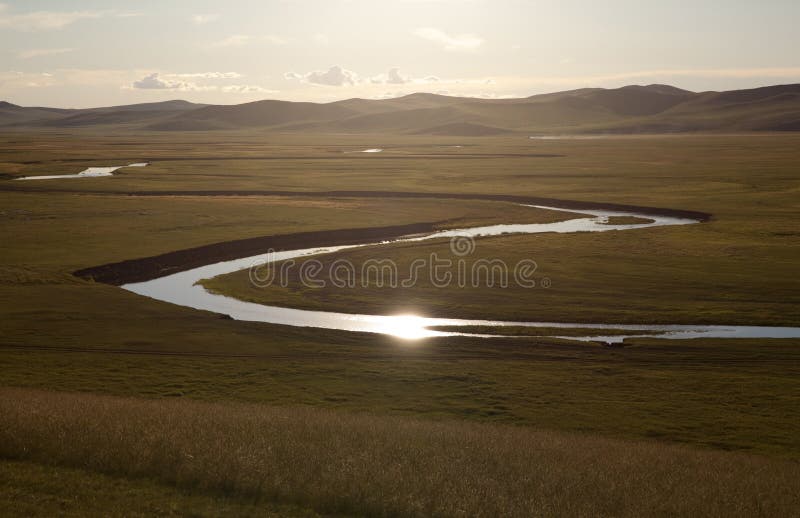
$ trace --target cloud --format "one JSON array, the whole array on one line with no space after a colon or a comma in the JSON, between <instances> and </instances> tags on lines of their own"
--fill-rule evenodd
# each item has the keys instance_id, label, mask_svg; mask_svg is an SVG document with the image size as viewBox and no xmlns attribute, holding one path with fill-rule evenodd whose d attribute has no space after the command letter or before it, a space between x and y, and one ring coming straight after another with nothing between
<instances>
[{"instance_id":1,"label":"cloud","mask_svg":"<svg viewBox=\"0 0 800 518\"><path fill-rule=\"evenodd\" d=\"M400 74L398 67L393 67L385 74L383 74L370 78L370 82L374 84L384 84L397 85L406 84L412 82L411 78Z\"/></svg>"},{"instance_id":2,"label":"cloud","mask_svg":"<svg viewBox=\"0 0 800 518\"><path fill-rule=\"evenodd\" d=\"M205 73L169 74L151 73L139 80L135 81L129 86L124 88L146 90L166 90L203 92L216 91L224 93L244 94L261 93L277 93L277 91L268 89L257 85L236 84L222 85L204 85L191 82L172 79L173 78L229 79L241 77L241 74L233 72L203 72Z\"/></svg>"},{"instance_id":3,"label":"cloud","mask_svg":"<svg viewBox=\"0 0 800 518\"><path fill-rule=\"evenodd\" d=\"M389 70L387 79L386 84L404 84L410 82L410 78L402 76L399 72L399 68L395 67Z\"/></svg>"},{"instance_id":4,"label":"cloud","mask_svg":"<svg viewBox=\"0 0 800 518\"><path fill-rule=\"evenodd\" d=\"M318 71L311 72L305 76L305 80L310 83L323 85L334 86L355 85L358 81L358 76L353 72L336 65L331 67L326 72Z\"/></svg>"},{"instance_id":5,"label":"cloud","mask_svg":"<svg viewBox=\"0 0 800 518\"><path fill-rule=\"evenodd\" d=\"M291 80L298 80L312 84L330 86L351 86L358 83L359 79L356 73L336 65L331 67L326 71L313 71L306 74L299 74L295 72L288 72L284 74L284 78Z\"/></svg>"},{"instance_id":6,"label":"cloud","mask_svg":"<svg viewBox=\"0 0 800 518\"><path fill-rule=\"evenodd\" d=\"M97 11L37 11L15 14L10 13L8 5L0 2L0 27L7 27L13 29L25 31L48 30L60 29L80 20L87 19L100 18L104 13Z\"/></svg>"},{"instance_id":7,"label":"cloud","mask_svg":"<svg viewBox=\"0 0 800 518\"><path fill-rule=\"evenodd\" d=\"M185 91L197 89L195 84L188 82L170 80L161 78L159 73L152 73L139 80L133 82L131 87L135 89L156 90L178 90Z\"/></svg>"},{"instance_id":8,"label":"cloud","mask_svg":"<svg viewBox=\"0 0 800 518\"><path fill-rule=\"evenodd\" d=\"M437 28L426 27L417 29L413 32L418 37L442 44L444 49L448 51L468 51L475 50L483 44L483 39L474 35L469 34L455 35L451 35Z\"/></svg>"},{"instance_id":9,"label":"cloud","mask_svg":"<svg viewBox=\"0 0 800 518\"><path fill-rule=\"evenodd\" d=\"M392 86L405 85L421 85L441 82L439 77L430 75L423 78L416 78L402 74L399 67L392 67L386 73L362 79L357 73L336 65L331 67L326 71L313 71L308 73L286 72L283 77L288 80L296 80L310 84L330 86L355 86L384 85Z\"/></svg>"},{"instance_id":10,"label":"cloud","mask_svg":"<svg viewBox=\"0 0 800 518\"><path fill-rule=\"evenodd\" d=\"M196 14L191 17L192 22L197 25L202 25L210 23L217 20L219 18L219 14Z\"/></svg>"},{"instance_id":11,"label":"cloud","mask_svg":"<svg viewBox=\"0 0 800 518\"><path fill-rule=\"evenodd\" d=\"M53 48L49 49L33 49L22 51L20 51L17 55L19 59L28 59L45 56L56 55L71 52L75 49L72 48Z\"/></svg>"},{"instance_id":12,"label":"cloud","mask_svg":"<svg viewBox=\"0 0 800 518\"><path fill-rule=\"evenodd\" d=\"M185 78L221 79L233 79L243 77L242 74L235 72L202 72L198 73L187 73L165 74L170 77Z\"/></svg>"},{"instance_id":13,"label":"cloud","mask_svg":"<svg viewBox=\"0 0 800 518\"><path fill-rule=\"evenodd\" d=\"M375 84L393 85L414 84L419 84L417 85L437 83L443 80L437 76L431 75L421 78L415 78L401 74L399 67L391 67L386 74L382 74L370 78L370 83Z\"/></svg>"},{"instance_id":14,"label":"cloud","mask_svg":"<svg viewBox=\"0 0 800 518\"><path fill-rule=\"evenodd\" d=\"M266 93L270 94L277 93L279 92L276 90L272 90L264 88L260 86L254 85L227 85L221 87L220 90L225 93Z\"/></svg>"}]
</instances>

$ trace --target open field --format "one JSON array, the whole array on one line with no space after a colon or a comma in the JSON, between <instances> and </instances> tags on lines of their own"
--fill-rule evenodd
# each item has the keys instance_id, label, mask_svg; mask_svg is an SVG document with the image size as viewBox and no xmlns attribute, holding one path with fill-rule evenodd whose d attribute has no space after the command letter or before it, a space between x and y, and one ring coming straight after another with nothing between
<instances>
[{"instance_id":1,"label":"open field","mask_svg":"<svg viewBox=\"0 0 800 518\"><path fill-rule=\"evenodd\" d=\"M210 517L234 516L243 517L275 517L312 518L320 515L305 508L289 505L276 505L261 499L245 499L217 494L204 494L198 491L187 491L146 478L135 478L105 475L94 471L28 462L2 460L0 464L0 513L4 516L20 516L49 518L53 516L70 517L102 516L115 517L181 516Z\"/></svg>"},{"instance_id":2,"label":"open field","mask_svg":"<svg viewBox=\"0 0 800 518\"><path fill-rule=\"evenodd\" d=\"M430 168L440 173L452 162L464 166L462 174L469 179L459 182L460 192L493 192L511 185L514 193L707 211L713 215L712 221L699 225L596 234L513 236L477 240L477 251L466 260L500 258L513 265L520 259L535 259L539 275L553 281L550 289L511 288L502 290L433 288L427 278L410 289L378 289L373 286L348 290L302 288L295 277L290 287L253 288L245 273L227 275L205 285L247 300L270 302L309 309L345 308L351 312L395 312L413 309L427 315L479 318L635 323L797 324L800 320L797 252L800 248L800 236L796 228L796 216L800 207L796 175L796 137L777 137L676 137L652 140L637 138L597 141L547 141L544 150L565 155L558 159L536 160L497 159L489 177L457 159ZM401 244L383 249L347 251L326 257L323 261L346 259L357 265L373 257L396 260L399 272L409 272L412 261L434 254L453 259L447 242L436 244ZM522 178L503 173L503 167L528 172ZM418 182L433 191L446 188L435 184L435 173L432 181ZM364 190L376 187L365 173Z\"/></svg>"},{"instance_id":3,"label":"open field","mask_svg":"<svg viewBox=\"0 0 800 518\"><path fill-rule=\"evenodd\" d=\"M6 417L0 427L0 453L6 457L43 462L52 465L79 466L104 473L146 477L192 490L309 505L318 512L354 515L468 516L593 515L637 516L648 515L773 516L790 514L797 507L800 465L744 455L716 453L654 443L632 442L506 427L343 414L320 410L127 399L4 389L0 409Z\"/></svg>"},{"instance_id":4,"label":"open field","mask_svg":"<svg viewBox=\"0 0 800 518\"><path fill-rule=\"evenodd\" d=\"M530 336L512 339L431 339L410 342L377 336L241 322L140 297L109 285L78 279L71 272L84 268L232 240L290 233L409 224L454 228L503 222L531 223L558 220L565 215L488 201L423 198L247 195L253 191L365 190L525 195L711 212L711 221L693 226L594 234L509 236L478 240L474 257L533 258L553 286L528 290L433 290L423 285L404 291L361 289L340 292L285 289L251 290L238 273L211 281L213 287L238 296L294 306L370 312L410 310L421 314L567 321L773 324L800 325L797 216L800 212L799 135L684 136L535 141L508 137L475 138L255 135L251 133L102 136L88 132L71 136L55 133L0 136L0 171L11 176L77 172L86 167L152 160L147 168L122 170L112 178L0 183L0 385L143 398L148 402L4 390L0 405L25 397L68 424L70 418L47 406L61 398L83 409L85 419L129 406L183 416L199 408L214 420L246 403L258 415L304 412L352 430L384 430L384 444L405 440L390 431L405 424L424 436L437 430L474 439L480 452L484 435L551 437L560 446L548 454L577 456L558 473L584 502L600 498L604 514L778 514L796 504L797 461L800 457L800 343L796 340L633 340L620 350ZM173 501L200 514L248 513L249 479L208 483L218 496L199 495L173 475L87 465L52 445L22 464L2 462L24 480L95 477L95 469L116 477L145 476L130 483L155 503ZM273 511L286 514L336 510L375 515L409 507L378 508L363 495L346 493L346 502L281 495L277 500L300 506ZM349 252L347 258L390 257L404 264L417 255L450 248L446 241ZM601 456L581 458L583 447L633 453L620 484ZM637 493L635 487L661 488L676 479L687 497L666 500L663 492ZM415 474L439 456L431 448L421 452ZM311 433L302 448L325 448L331 444ZM541 514L581 514L583 507L555 507ZM46 443L46 428L30 415L27 424ZM386 148L374 157L341 152L376 147ZM60 467L37 467L51 453ZM108 459L127 464L111 444ZM573 506L554 492L553 506ZM620 494L640 497L627 507ZM298 405L336 410L318 413ZM274 492L258 503L272 506ZM100 488L117 482L98 477ZM701 499L703 490L720 498ZM4 459L19 457L5 449ZM233 190L237 195L208 195Z\"/></svg>"},{"instance_id":5,"label":"open field","mask_svg":"<svg viewBox=\"0 0 800 518\"><path fill-rule=\"evenodd\" d=\"M167 314L178 319L169 329L149 329L147 319L115 317L111 322L123 336L117 338L104 331L85 332L103 351L86 351L78 340L50 350L32 346L1 350L0 359L5 385L145 397L257 402L282 405L301 404L355 411L496 422L631 438L645 438L800 459L800 442L796 430L800 393L797 349L782 341L757 340L670 342L652 339L635 341L636 346L610 349L538 338L491 341L440 339L412 343L364 335L304 330L284 332L280 327L212 319L207 323L177 312ZM87 323L61 321L65 337L75 333ZM100 314L111 317L117 310L110 309ZM53 336L44 344L57 342Z\"/></svg>"}]
</instances>

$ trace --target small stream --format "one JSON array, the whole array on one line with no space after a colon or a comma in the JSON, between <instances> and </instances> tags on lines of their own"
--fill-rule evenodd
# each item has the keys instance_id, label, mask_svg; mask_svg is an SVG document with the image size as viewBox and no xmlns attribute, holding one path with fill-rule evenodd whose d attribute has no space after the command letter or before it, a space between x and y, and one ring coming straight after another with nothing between
<instances>
[{"instance_id":1,"label":"small stream","mask_svg":"<svg viewBox=\"0 0 800 518\"><path fill-rule=\"evenodd\" d=\"M146 163L134 163L123 166L103 167L90 167L81 172L76 174L58 175L49 175L29 176L17 178L14 180L43 180L64 179L87 178L113 176L114 172L125 167L144 167L150 164Z\"/></svg>"}]
</instances>

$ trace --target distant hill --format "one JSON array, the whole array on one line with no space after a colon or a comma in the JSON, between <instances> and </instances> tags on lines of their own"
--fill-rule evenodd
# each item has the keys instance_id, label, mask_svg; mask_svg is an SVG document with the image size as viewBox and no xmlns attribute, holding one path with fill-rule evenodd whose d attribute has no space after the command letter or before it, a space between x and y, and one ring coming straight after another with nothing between
<instances>
[{"instance_id":1,"label":"distant hill","mask_svg":"<svg viewBox=\"0 0 800 518\"><path fill-rule=\"evenodd\" d=\"M0 128L113 127L160 131L195 131L251 129L286 132L382 133L475 136L509 133L538 134L705 132L800 131L800 83L722 92L693 92L666 85L654 84L644 86L632 85L614 89L586 88L513 99L466 98L420 93L385 100L351 99L328 103L295 102L267 100L235 105L202 105L179 100L89 109L61 109L19 106L0 101Z\"/></svg>"},{"instance_id":2,"label":"distant hill","mask_svg":"<svg viewBox=\"0 0 800 518\"><path fill-rule=\"evenodd\" d=\"M23 107L0 100L0 125L17 124L23 124L35 121L41 121L60 118L71 110L31 107Z\"/></svg>"},{"instance_id":3,"label":"distant hill","mask_svg":"<svg viewBox=\"0 0 800 518\"><path fill-rule=\"evenodd\" d=\"M180 113L158 123L151 125L149 129L168 130L209 129L229 129L274 126L302 122L320 122L346 118L358 113L350 108L333 103L327 104L267 100L228 106L214 105Z\"/></svg>"},{"instance_id":4,"label":"distant hill","mask_svg":"<svg viewBox=\"0 0 800 518\"><path fill-rule=\"evenodd\" d=\"M195 110L207 106L182 100L171 101L82 109L66 109L35 107L22 107L0 100L0 126L51 127L70 127L112 125L138 125L159 120L164 117L173 115L178 112Z\"/></svg>"}]
</instances>

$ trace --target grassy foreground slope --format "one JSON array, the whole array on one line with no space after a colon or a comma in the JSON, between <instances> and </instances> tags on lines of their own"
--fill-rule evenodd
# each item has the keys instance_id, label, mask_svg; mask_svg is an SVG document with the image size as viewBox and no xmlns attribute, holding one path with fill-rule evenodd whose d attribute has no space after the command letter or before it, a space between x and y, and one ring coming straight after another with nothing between
<instances>
[{"instance_id":1,"label":"grassy foreground slope","mask_svg":"<svg viewBox=\"0 0 800 518\"><path fill-rule=\"evenodd\" d=\"M80 466L108 474L147 477L188 489L303 505L320 512L376 516L644 516L774 516L791 514L798 506L800 467L795 463L641 442L628 442L507 427L342 414L320 410L126 399L3 389L0 410L6 417L0 428L0 455L64 466Z\"/></svg>"},{"instance_id":2,"label":"grassy foreground slope","mask_svg":"<svg viewBox=\"0 0 800 518\"><path fill-rule=\"evenodd\" d=\"M565 343L536 337L507 340L428 340L408 342L348 333L328 333L222 320L156 303L134 304L134 300L92 293L82 303L58 291L49 293L61 303L94 309L116 333L103 328L92 330L86 319L48 315L39 325L39 336L26 344L0 351L4 385L144 397L256 402L283 405L304 405L437 419L448 418L505 423L630 438L645 438L800 459L800 439L796 431L800 396L798 350L791 342L758 340L670 342L638 339L636 345L619 350ZM50 314L59 310L42 296L36 302ZM34 329L12 328L13 336L33 335ZM171 326L153 326L158 317L170 319Z\"/></svg>"}]
</instances>

